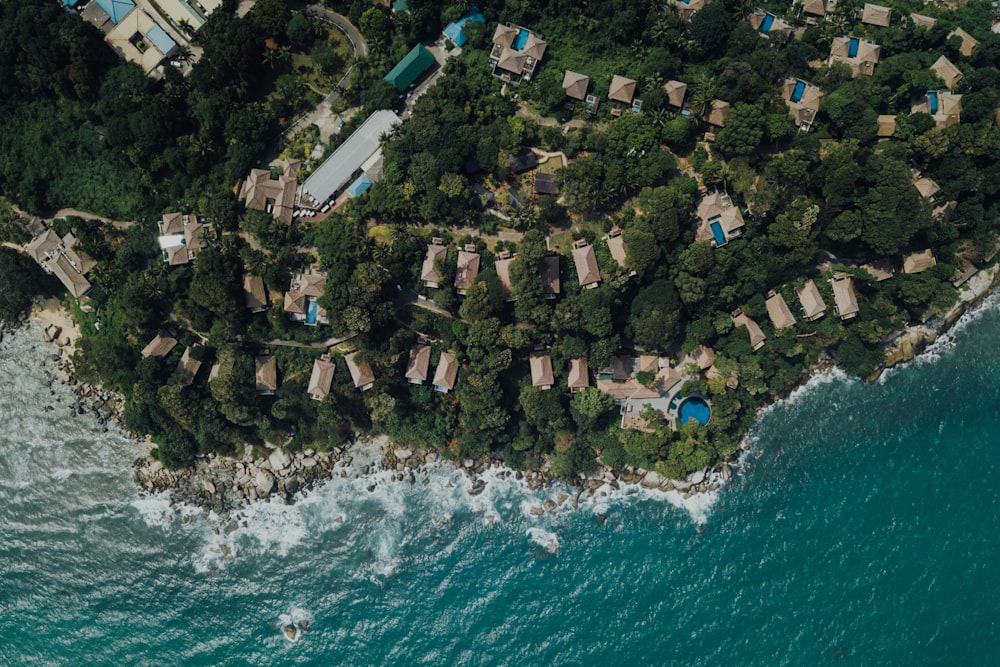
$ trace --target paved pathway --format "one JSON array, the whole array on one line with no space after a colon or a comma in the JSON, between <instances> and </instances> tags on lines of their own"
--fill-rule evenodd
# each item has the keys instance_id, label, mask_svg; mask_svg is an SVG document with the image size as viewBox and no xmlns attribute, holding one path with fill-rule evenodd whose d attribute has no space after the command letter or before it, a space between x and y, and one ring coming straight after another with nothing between
<instances>
[{"instance_id":1,"label":"paved pathway","mask_svg":"<svg viewBox=\"0 0 1000 667\"><path fill-rule=\"evenodd\" d=\"M122 230L127 229L134 225L134 222L126 221L117 221L95 214L71 208L64 208L55 212L50 219L64 218L72 216L88 220L98 220L110 224L116 228Z\"/></svg>"}]
</instances>

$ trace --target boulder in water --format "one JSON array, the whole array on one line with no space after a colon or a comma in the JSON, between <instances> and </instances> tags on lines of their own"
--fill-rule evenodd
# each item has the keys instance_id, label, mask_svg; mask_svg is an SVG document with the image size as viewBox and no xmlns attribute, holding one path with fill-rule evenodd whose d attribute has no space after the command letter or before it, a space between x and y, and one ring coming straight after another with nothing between
<instances>
[{"instance_id":1,"label":"boulder in water","mask_svg":"<svg viewBox=\"0 0 1000 667\"><path fill-rule=\"evenodd\" d=\"M255 485L260 495L264 496L268 496L274 488L275 482L275 477L266 471L260 470L256 476L255 481Z\"/></svg>"},{"instance_id":2,"label":"boulder in water","mask_svg":"<svg viewBox=\"0 0 1000 667\"><path fill-rule=\"evenodd\" d=\"M272 469L275 470L280 470L290 467L291 459L287 453L280 449L276 449L269 455L268 460Z\"/></svg>"}]
</instances>

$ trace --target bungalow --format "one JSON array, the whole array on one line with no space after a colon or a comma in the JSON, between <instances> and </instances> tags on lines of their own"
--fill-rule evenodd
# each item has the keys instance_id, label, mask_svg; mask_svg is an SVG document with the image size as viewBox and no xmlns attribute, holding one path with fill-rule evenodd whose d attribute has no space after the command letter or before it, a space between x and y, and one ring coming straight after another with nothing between
<instances>
[{"instance_id":1,"label":"bungalow","mask_svg":"<svg viewBox=\"0 0 1000 667\"><path fill-rule=\"evenodd\" d=\"M474 244L467 244L458 254L457 267L454 285L458 294L465 295L474 283L479 274L480 266L480 257Z\"/></svg>"},{"instance_id":2,"label":"bungalow","mask_svg":"<svg viewBox=\"0 0 1000 667\"><path fill-rule=\"evenodd\" d=\"M409 353L409 359L406 371L405 376L409 383L418 385L422 385L427 381L431 354L431 349L430 345L419 343L411 347Z\"/></svg>"},{"instance_id":3,"label":"bungalow","mask_svg":"<svg viewBox=\"0 0 1000 667\"><path fill-rule=\"evenodd\" d=\"M738 208L733 205L730 196L724 191L717 191L704 195L698 205L696 212L699 223L696 232L696 240L706 240L711 241L714 247L721 247L725 245L731 240L742 235L745 224L743 217Z\"/></svg>"},{"instance_id":4,"label":"bungalow","mask_svg":"<svg viewBox=\"0 0 1000 667\"><path fill-rule=\"evenodd\" d=\"M574 245L573 254L573 258L580 286L586 289L592 289L597 287L601 281L601 277L597 263L595 251L591 245L584 239L579 239Z\"/></svg>"},{"instance_id":5,"label":"bungalow","mask_svg":"<svg viewBox=\"0 0 1000 667\"><path fill-rule=\"evenodd\" d=\"M878 126L877 133L877 137L882 138L892 137L895 133L897 126L896 119L896 115L879 115L877 119Z\"/></svg>"},{"instance_id":6,"label":"bungalow","mask_svg":"<svg viewBox=\"0 0 1000 667\"><path fill-rule=\"evenodd\" d=\"M939 130L960 122L962 107L962 95L943 90L941 91L929 91L915 103L911 107L911 113L927 113L933 117Z\"/></svg>"},{"instance_id":7,"label":"bungalow","mask_svg":"<svg viewBox=\"0 0 1000 667\"><path fill-rule=\"evenodd\" d=\"M366 361L357 361L358 352L353 352L345 356L345 361L347 365L353 381L356 388L362 391L366 391L372 388L375 378L370 366Z\"/></svg>"},{"instance_id":8,"label":"bungalow","mask_svg":"<svg viewBox=\"0 0 1000 667\"><path fill-rule=\"evenodd\" d=\"M582 101L585 100L590 83L590 77L566 69L562 85L568 98Z\"/></svg>"},{"instance_id":9,"label":"bungalow","mask_svg":"<svg viewBox=\"0 0 1000 667\"><path fill-rule=\"evenodd\" d=\"M268 351L265 352L255 357L255 370L256 390L259 395L273 395L276 391L278 387L277 365L275 356Z\"/></svg>"},{"instance_id":10,"label":"bungalow","mask_svg":"<svg viewBox=\"0 0 1000 667\"><path fill-rule=\"evenodd\" d=\"M418 44L396 64L383 79L394 86L398 92L403 93L418 79L436 63L434 55L422 44Z\"/></svg>"},{"instance_id":11,"label":"bungalow","mask_svg":"<svg viewBox=\"0 0 1000 667\"><path fill-rule=\"evenodd\" d=\"M716 356L713 349L702 344L699 344L690 354L692 361L698 366L700 370L704 371L711 367L714 363Z\"/></svg>"},{"instance_id":12,"label":"bungalow","mask_svg":"<svg viewBox=\"0 0 1000 667\"><path fill-rule=\"evenodd\" d=\"M730 113L730 104L726 101L715 99L711 101L708 109L705 114L704 119L706 123L716 129L724 127L726 119Z\"/></svg>"},{"instance_id":13,"label":"bungalow","mask_svg":"<svg viewBox=\"0 0 1000 667\"><path fill-rule=\"evenodd\" d=\"M589 373L586 358L575 358L570 360L567 382L568 387L572 393L576 393L585 388L590 387L589 378Z\"/></svg>"},{"instance_id":14,"label":"bungalow","mask_svg":"<svg viewBox=\"0 0 1000 667\"><path fill-rule=\"evenodd\" d=\"M443 243L442 238L434 237L431 242L427 247L421 271L421 278L425 287L434 288L440 288L441 277L438 271L438 262L443 262L447 255L447 248Z\"/></svg>"},{"instance_id":15,"label":"bungalow","mask_svg":"<svg viewBox=\"0 0 1000 667\"><path fill-rule=\"evenodd\" d=\"M496 197L493 192L479 184L474 184L472 188L473 192L473 202L479 210L484 211L490 208L494 208L497 202Z\"/></svg>"},{"instance_id":16,"label":"bungalow","mask_svg":"<svg viewBox=\"0 0 1000 667\"><path fill-rule=\"evenodd\" d=\"M669 4L673 5L676 9L679 17L682 21L686 21L690 20L691 16L698 11L711 2L711 0L668 0Z\"/></svg>"},{"instance_id":17,"label":"bungalow","mask_svg":"<svg viewBox=\"0 0 1000 667\"><path fill-rule=\"evenodd\" d=\"M846 64L850 67L852 77L865 76L872 76L875 65L879 62L881 46L873 41L856 37L840 36L834 38L831 47L830 55L828 59L828 66L832 66L838 62Z\"/></svg>"},{"instance_id":18,"label":"bungalow","mask_svg":"<svg viewBox=\"0 0 1000 667\"><path fill-rule=\"evenodd\" d=\"M932 179L926 177L922 177L917 173L913 173L913 184L920 194L923 197L933 202L935 194L940 190L940 186Z\"/></svg>"},{"instance_id":19,"label":"bungalow","mask_svg":"<svg viewBox=\"0 0 1000 667\"><path fill-rule=\"evenodd\" d=\"M114 25L106 34L105 41L124 58L139 65L148 76L165 59L177 53L178 45L174 40L144 9L135 7L131 0L106 0L99 3L103 9L112 8L108 15Z\"/></svg>"},{"instance_id":20,"label":"bungalow","mask_svg":"<svg viewBox=\"0 0 1000 667\"><path fill-rule=\"evenodd\" d=\"M924 28L928 30L934 27L938 19L915 13L911 13L910 18L914 26L915 27Z\"/></svg>"},{"instance_id":21,"label":"bungalow","mask_svg":"<svg viewBox=\"0 0 1000 667\"><path fill-rule=\"evenodd\" d=\"M188 264L204 246L210 227L198 221L197 216L185 215L178 213L164 214L158 225L160 234L158 241L163 261L173 266Z\"/></svg>"},{"instance_id":22,"label":"bungalow","mask_svg":"<svg viewBox=\"0 0 1000 667\"><path fill-rule=\"evenodd\" d=\"M635 98L637 83L635 80L618 75L614 75L611 81L609 88L608 99L617 102L634 107L633 102ZM621 114L621 109L617 104L613 109L611 114L614 118Z\"/></svg>"},{"instance_id":23,"label":"bungalow","mask_svg":"<svg viewBox=\"0 0 1000 667\"><path fill-rule=\"evenodd\" d=\"M499 256L494 265L495 270L507 301L514 301L510 270L511 264L517 256L505 250L500 252Z\"/></svg>"},{"instance_id":24,"label":"bungalow","mask_svg":"<svg viewBox=\"0 0 1000 667\"><path fill-rule=\"evenodd\" d=\"M615 225L605 238L610 253L612 257L623 269L627 268L626 265L627 256L625 244L622 235L622 230Z\"/></svg>"},{"instance_id":25,"label":"bungalow","mask_svg":"<svg viewBox=\"0 0 1000 667\"><path fill-rule=\"evenodd\" d=\"M545 351L537 351L531 353L529 357L529 362L532 382L532 386L547 390L553 386L554 380L551 357L549 353Z\"/></svg>"},{"instance_id":26,"label":"bungalow","mask_svg":"<svg viewBox=\"0 0 1000 667\"><path fill-rule=\"evenodd\" d=\"M920 273L936 265L936 259L933 254L932 250L928 248L925 251L912 253L904 257L903 266L903 272L906 274L913 274Z\"/></svg>"},{"instance_id":27,"label":"bungalow","mask_svg":"<svg viewBox=\"0 0 1000 667\"><path fill-rule=\"evenodd\" d=\"M833 289L835 304L835 310L840 316L842 320L846 320L856 317L859 311L859 308L855 291L853 277L844 273L838 273L829 281Z\"/></svg>"},{"instance_id":28,"label":"bungalow","mask_svg":"<svg viewBox=\"0 0 1000 667\"><path fill-rule=\"evenodd\" d=\"M500 24L495 31L489 61L493 75L498 77L505 82L518 84L522 81L530 81L538 64L544 55L547 45L538 35L523 27L513 24Z\"/></svg>"},{"instance_id":29,"label":"bungalow","mask_svg":"<svg viewBox=\"0 0 1000 667\"><path fill-rule=\"evenodd\" d=\"M868 263L861 265L861 268L867 272L874 278L876 282L882 282L892 278L894 270L891 262L885 259L874 260Z\"/></svg>"},{"instance_id":30,"label":"bungalow","mask_svg":"<svg viewBox=\"0 0 1000 667\"><path fill-rule=\"evenodd\" d=\"M794 28L791 24L771 13L759 8L754 8L750 14L748 19L752 27L765 38L769 38L773 35L787 39L791 37L794 33Z\"/></svg>"},{"instance_id":31,"label":"bungalow","mask_svg":"<svg viewBox=\"0 0 1000 667\"><path fill-rule=\"evenodd\" d=\"M253 313L264 312L267 308L267 294L264 283L261 276L257 276L245 273L243 277L243 288L246 307Z\"/></svg>"},{"instance_id":32,"label":"bungalow","mask_svg":"<svg viewBox=\"0 0 1000 667\"><path fill-rule=\"evenodd\" d=\"M669 80L662 87L667 96L669 106L675 109L679 110L683 109L685 96L686 96L687 84L676 80Z\"/></svg>"},{"instance_id":33,"label":"bungalow","mask_svg":"<svg viewBox=\"0 0 1000 667\"><path fill-rule=\"evenodd\" d=\"M328 354L324 354L315 360L313 365L307 392L311 399L315 401L321 401L329 394L335 371L335 365Z\"/></svg>"},{"instance_id":34,"label":"bungalow","mask_svg":"<svg viewBox=\"0 0 1000 667\"><path fill-rule=\"evenodd\" d=\"M736 327L744 326L747 330L752 351L756 351L763 347L766 340L766 336L755 321L747 316L741 309L738 308L731 314L733 322Z\"/></svg>"},{"instance_id":35,"label":"bungalow","mask_svg":"<svg viewBox=\"0 0 1000 667\"><path fill-rule=\"evenodd\" d=\"M542 285L543 293L546 299L556 299L561 292L560 265L559 255L550 254L540 258L538 266L539 275Z\"/></svg>"},{"instance_id":36,"label":"bungalow","mask_svg":"<svg viewBox=\"0 0 1000 667\"><path fill-rule=\"evenodd\" d=\"M153 338L141 352L142 358L155 357L164 357L170 353L177 344L176 338L171 333L160 332Z\"/></svg>"},{"instance_id":37,"label":"bungalow","mask_svg":"<svg viewBox=\"0 0 1000 667\"><path fill-rule=\"evenodd\" d=\"M934 63L931 68L944 82L949 91L963 78L963 74L952 62L942 55Z\"/></svg>"},{"instance_id":38,"label":"bungalow","mask_svg":"<svg viewBox=\"0 0 1000 667\"><path fill-rule=\"evenodd\" d=\"M863 8L861 15L861 20L863 24L872 25L882 27L889 27L891 18L891 9L887 7L870 3L866 3Z\"/></svg>"},{"instance_id":39,"label":"bungalow","mask_svg":"<svg viewBox=\"0 0 1000 667\"><path fill-rule=\"evenodd\" d=\"M190 379L193 380L199 371L202 365L201 361L190 356L192 347L186 347L176 368L176 372L184 371L190 375Z\"/></svg>"},{"instance_id":40,"label":"bungalow","mask_svg":"<svg viewBox=\"0 0 1000 667\"><path fill-rule=\"evenodd\" d=\"M559 190L556 182L554 174L541 172L537 172L534 177L534 193L540 195L558 195Z\"/></svg>"},{"instance_id":41,"label":"bungalow","mask_svg":"<svg viewBox=\"0 0 1000 667\"><path fill-rule=\"evenodd\" d=\"M797 295L806 321L814 321L822 317L825 313L826 305L822 298L814 281L810 279L805 282L801 289L796 290Z\"/></svg>"},{"instance_id":42,"label":"bungalow","mask_svg":"<svg viewBox=\"0 0 1000 667\"><path fill-rule=\"evenodd\" d=\"M819 88L800 79L785 78L783 88L783 97L796 124L800 131L806 132L810 129L824 98L824 94Z\"/></svg>"},{"instance_id":43,"label":"bungalow","mask_svg":"<svg viewBox=\"0 0 1000 667\"><path fill-rule=\"evenodd\" d=\"M327 312L319 306L318 299L322 297L324 293L327 276L314 268L310 268L305 272L293 277L289 289L284 296L283 311L288 313L293 321L302 322L308 326L312 326L329 323Z\"/></svg>"},{"instance_id":44,"label":"bungalow","mask_svg":"<svg viewBox=\"0 0 1000 667\"><path fill-rule=\"evenodd\" d=\"M450 350L441 353L432 382L436 391L447 393L454 388L457 377L458 368L455 352Z\"/></svg>"},{"instance_id":45,"label":"bungalow","mask_svg":"<svg viewBox=\"0 0 1000 667\"><path fill-rule=\"evenodd\" d=\"M261 210L271 214L273 218L287 224L291 224L295 207L296 192L298 188L297 176L302 164L302 160L287 160L280 175L276 174L267 169L252 169L243 187L241 195L247 209Z\"/></svg>"},{"instance_id":46,"label":"bungalow","mask_svg":"<svg viewBox=\"0 0 1000 667\"><path fill-rule=\"evenodd\" d=\"M796 321L782 295L774 290L770 290L765 301L765 305L767 310L768 315L775 329L778 330L791 327L795 325Z\"/></svg>"},{"instance_id":47,"label":"bungalow","mask_svg":"<svg viewBox=\"0 0 1000 667\"><path fill-rule=\"evenodd\" d=\"M802 13L817 17L825 17L827 13L827 4L826 0L799 0L801 7Z\"/></svg>"},{"instance_id":48,"label":"bungalow","mask_svg":"<svg viewBox=\"0 0 1000 667\"><path fill-rule=\"evenodd\" d=\"M537 158L534 153L530 148L523 147L516 153L511 155L508 159L508 167L509 171L516 174L531 170L537 166L538 162Z\"/></svg>"},{"instance_id":49,"label":"bungalow","mask_svg":"<svg viewBox=\"0 0 1000 667\"><path fill-rule=\"evenodd\" d=\"M962 55L966 57L971 56L980 45L979 41L974 38L970 34L959 27L948 34L948 38L957 37L961 40L961 44L959 50Z\"/></svg>"}]
</instances>

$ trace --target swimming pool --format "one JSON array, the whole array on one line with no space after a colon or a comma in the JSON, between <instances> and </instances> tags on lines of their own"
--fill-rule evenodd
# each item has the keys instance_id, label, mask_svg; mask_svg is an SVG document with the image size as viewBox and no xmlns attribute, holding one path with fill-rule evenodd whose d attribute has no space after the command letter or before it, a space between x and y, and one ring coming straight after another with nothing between
<instances>
[{"instance_id":1,"label":"swimming pool","mask_svg":"<svg viewBox=\"0 0 1000 667\"><path fill-rule=\"evenodd\" d=\"M723 231L721 225L718 221L713 221L715 222L711 222L710 226L717 246L722 246L726 244L727 240Z\"/></svg>"},{"instance_id":2,"label":"swimming pool","mask_svg":"<svg viewBox=\"0 0 1000 667\"><path fill-rule=\"evenodd\" d=\"M851 37L849 43L849 47L848 56L853 58L857 55L859 48L860 38Z\"/></svg>"},{"instance_id":3,"label":"swimming pool","mask_svg":"<svg viewBox=\"0 0 1000 667\"><path fill-rule=\"evenodd\" d=\"M929 108L931 114L936 114L938 110L938 92L928 92Z\"/></svg>"},{"instance_id":4,"label":"swimming pool","mask_svg":"<svg viewBox=\"0 0 1000 667\"><path fill-rule=\"evenodd\" d=\"M310 301L307 306L306 323L310 325L315 325L317 321L318 311L318 303L315 301Z\"/></svg>"},{"instance_id":5,"label":"swimming pool","mask_svg":"<svg viewBox=\"0 0 1000 667\"><path fill-rule=\"evenodd\" d=\"M767 12L759 28L759 32L766 34L768 33L772 26L775 16Z\"/></svg>"},{"instance_id":6,"label":"swimming pool","mask_svg":"<svg viewBox=\"0 0 1000 667\"><path fill-rule=\"evenodd\" d=\"M530 32L529 30L522 28L518 34L512 46L514 50L522 50L527 42Z\"/></svg>"},{"instance_id":7,"label":"swimming pool","mask_svg":"<svg viewBox=\"0 0 1000 667\"><path fill-rule=\"evenodd\" d=\"M792 93L790 99L791 102L798 102L801 100L804 90L806 86L805 82L798 80L795 85Z\"/></svg>"},{"instance_id":8,"label":"swimming pool","mask_svg":"<svg viewBox=\"0 0 1000 667\"><path fill-rule=\"evenodd\" d=\"M692 396L683 400L678 409L678 424L687 424L692 418L703 426L709 422L711 409L707 401L699 396Z\"/></svg>"}]
</instances>

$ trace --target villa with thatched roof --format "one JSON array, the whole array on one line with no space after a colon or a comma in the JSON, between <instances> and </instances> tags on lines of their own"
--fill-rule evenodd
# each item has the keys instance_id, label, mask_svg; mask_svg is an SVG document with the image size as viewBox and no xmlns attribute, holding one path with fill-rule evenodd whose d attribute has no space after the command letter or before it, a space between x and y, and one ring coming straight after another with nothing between
<instances>
[{"instance_id":1,"label":"villa with thatched roof","mask_svg":"<svg viewBox=\"0 0 1000 667\"><path fill-rule=\"evenodd\" d=\"M767 338L757 323L738 308L731 315L735 327L745 327L747 330L752 351L760 350L764 345Z\"/></svg>"},{"instance_id":2,"label":"villa with thatched roof","mask_svg":"<svg viewBox=\"0 0 1000 667\"><path fill-rule=\"evenodd\" d=\"M914 174L913 184L923 198L933 201L934 196L940 189L940 187L934 180L927 177L920 177L916 174Z\"/></svg>"},{"instance_id":3,"label":"villa with thatched roof","mask_svg":"<svg viewBox=\"0 0 1000 667\"><path fill-rule=\"evenodd\" d=\"M800 79L786 78L783 85L783 98L797 127L804 132L810 129L824 98L824 94L819 88Z\"/></svg>"},{"instance_id":4,"label":"villa with thatched roof","mask_svg":"<svg viewBox=\"0 0 1000 667\"><path fill-rule=\"evenodd\" d=\"M774 290L770 290L766 299L765 304L768 315L775 329L778 330L791 327L795 325L796 321L782 295Z\"/></svg>"},{"instance_id":5,"label":"villa with thatched roof","mask_svg":"<svg viewBox=\"0 0 1000 667\"><path fill-rule=\"evenodd\" d=\"M903 263L903 272L906 274L913 274L920 273L936 265L936 259L933 254L932 250L929 248L921 252L916 252L905 256Z\"/></svg>"},{"instance_id":6,"label":"villa with thatched roof","mask_svg":"<svg viewBox=\"0 0 1000 667\"><path fill-rule=\"evenodd\" d=\"M850 67L852 77L865 76L872 76L875 65L879 62L881 47L873 41L856 37L841 36L833 38L831 49L827 64L831 66L838 62L846 64Z\"/></svg>"},{"instance_id":7,"label":"villa with thatched roof","mask_svg":"<svg viewBox=\"0 0 1000 667\"><path fill-rule=\"evenodd\" d=\"M327 276L314 268L310 268L305 272L293 277L288 291L284 295L283 311L289 315L293 321L302 322L309 326L329 323L326 311L318 305L318 300L324 293Z\"/></svg>"},{"instance_id":8,"label":"villa with thatched roof","mask_svg":"<svg viewBox=\"0 0 1000 667\"><path fill-rule=\"evenodd\" d=\"M566 69L562 85L565 91L567 97L582 101L586 98L590 83L590 77Z\"/></svg>"},{"instance_id":9,"label":"villa with thatched roof","mask_svg":"<svg viewBox=\"0 0 1000 667\"><path fill-rule=\"evenodd\" d=\"M575 358L570 360L567 381L568 387L573 394L585 388L590 386L588 366L585 358Z\"/></svg>"},{"instance_id":10,"label":"villa with thatched roof","mask_svg":"<svg viewBox=\"0 0 1000 667\"><path fill-rule=\"evenodd\" d=\"M447 393L454 388L457 377L458 367L455 353L451 350L443 352L440 356L432 382L436 391Z\"/></svg>"},{"instance_id":11,"label":"villa with thatched roof","mask_svg":"<svg viewBox=\"0 0 1000 667\"><path fill-rule=\"evenodd\" d=\"M835 310L843 321L856 317L859 311L856 293L854 287L854 282L853 277L848 274L842 273L838 273L829 281L833 289L835 304Z\"/></svg>"},{"instance_id":12,"label":"villa with thatched roof","mask_svg":"<svg viewBox=\"0 0 1000 667\"><path fill-rule=\"evenodd\" d=\"M827 4L826 0L799 0L803 13L815 17L825 17L827 13Z\"/></svg>"},{"instance_id":13,"label":"villa with thatched roof","mask_svg":"<svg viewBox=\"0 0 1000 667\"><path fill-rule=\"evenodd\" d=\"M546 299L556 299L561 292L560 263L559 256L554 254L548 254L540 259L538 267L539 275L542 284L543 294Z\"/></svg>"},{"instance_id":14,"label":"villa with thatched roof","mask_svg":"<svg viewBox=\"0 0 1000 667\"><path fill-rule=\"evenodd\" d=\"M705 6L710 4L711 0L668 0L668 3L675 7L679 17L682 21L686 21L690 20L691 16Z\"/></svg>"},{"instance_id":15,"label":"villa with thatched roof","mask_svg":"<svg viewBox=\"0 0 1000 667\"><path fill-rule=\"evenodd\" d=\"M929 91L915 103L911 107L911 113L927 113L934 118L937 129L943 129L961 121L962 101L963 95L952 93L946 90L939 91Z\"/></svg>"},{"instance_id":16,"label":"villa with thatched roof","mask_svg":"<svg viewBox=\"0 0 1000 667\"><path fill-rule=\"evenodd\" d=\"M700 370L704 371L711 367L714 363L716 356L713 349L702 344L700 344L689 354L694 363L697 364Z\"/></svg>"},{"instance_id":17,"label":"villa with thatched roof","mask_svg":"<svg viewBox=\"0 0 1000 667\"><path fill-rule=\"evenodd\" d=\"M549 353L545 351L537 351L531 353L529 357L529 363L531 374L532 386L546 390L551 389L554 383L554 378L551 357Z\"/></svg>"},{"instance_id":18,"label":"villa with thatched roof","mask_svg":"<svg viewBox=\"0 0 1000 667\"><path fill-rule=\"evenodd\" d=\"M915 13L911 13L910 18L914 26L929 30L935 26L937 19L920 14Z\"/></svg>"},{"instance_id":19,"label":"villa with thatched roof","mask_svg":"<svg viewBox=\"0 0 1000 667\"><path fill-rule=\"evenodd\" d=\"M979 41L963 29L958 27L948 34L948 38L955 37L959 37L961 41L960 52L963 56L968 57L972 55L980 45Z\"/></svg>"},{"instance_id":20,"label":"villa with thatched roof","mask_svg":"<svg viewBox=\"0 0 1000 667\"><path fill-rule=\"evenodd\" d=\"M409 359L406 371L405 376L409 383L413 384L422 385L427 381L428 377L430 360L432 351L430 345L419 343L411 347L409 353Z\"/></svg>"},{"instance_id":21,"label":"villa with thatched roof","mask_svg":"<svg viewBox=\"0 0 1000 667\"><path fill-rule=\"evenodd\" d=\"M720 128L724 127L726 118L728 118L731 110L729 102L717 99L713 99L709 105L704 117L705 122L709 125L715 128Z\"/></svg>"},{"instance_id":22,"label":"villa with thatched roof","mask_svg":"<svg viewBox=\"0 0 1000 667\"><path fill-rule=\"evenodd\" d=\"M606 242L612 257L623 269L626 268L626 262L627 256L626 249L622 235L622 230L616 226L611 230L606 238Z\"/></svg>"},{"instance_id":23,"label":"villa with thatched roof","mask_svg":"<svg viewBox=\"0 0 1000 667\"><path fill-rule=\"evenodd\" d=\"M760 8L754 8L747 19L751 25L762 37L769 38L773 36L789 39L794 33L794 28L790 23L770 12L766 12Z\"/></svg>"},{"instance_id":24,"label":"villa with thatched roof","mask_svg":"<svg viewBox=\"0 0 1000 667\"><path fill-rule=\"evenodd\" d=\"M733 205L730 196L725 191L716 191L702 197L696 210L698 225L696 232L696 240L710 240L715 247L721 247L725 245L731 240L742 235L745 224L742 214L737 207Z\"/></svg>"},{"instance_id":25,"label":"villa with thatched roof","mask_svg":"<svg viewBox=\"0 0 1000 667\"><path fill-rule=\"evenodd\" d=\"M193 380L199 371L202 365L201 361L192 357L191 354L191 347L186 347L176 369L177 372L183 371L189 374L190 379Z\"/></svg>"},{"instance_id":26,"label":"villa with thatched roof","mask_svg":"<svg viewBox=\"0 0 1000 667\"><path fill-rule=\"evenodd\" d=\"M573 254L573 258L580 286L586 289L596 288L599 284L601 280L601 276L597 263L596 254L592 246L585 241L587 240L580 239L574 245Z\"/></svg>"},{"instance_id":27,"label":"villa with thatched roof","mask_svg":"<svg viewBox=\"0 0 1000 667\"><path fill-rule=\"evenodd\" d=\"M950 91L964 76L962 72L949 60L943 54L931 66L931 70L935 72L944 82L946 86Z\"/></svg>"},{"instance_id":28,"label":"villa with thatched roof","mask_svg":"<svg viewBox=\"0 0 1000 667\"><path fill-rule=\"evenodd\" d=\"M447 247L443 244L442 239L435 237L427 247L421 270L421 278L425 287L436 288L440 287L441 276L438 270L438 262L443 261L447 255Z\"/></svg>"},{"instance_id":29,"label":"villa with thatched roof","mask_svg":"<svg viewBox=\"0 0 1000 667\"><path fill-rule=\"evenodd\" d=\"M683 107L688 85L682 82L674 80L669 80L662 87L667 96L669 106L680 111Z\"/></svg>"},{"instance_id":30,"label":"villa with thatched roof","mask_svg":"<svg viewBox=\"0 0 1000 667\"><path fill-rule=\"evenodd\" d=\"M814 321L824 316L826 308L826 305L814 281L810 279L805 282L801 289L796 290L797 295L806 321Z\"/></svg>"},{"instance_id":31,"label":"villa with thatched roof","mask_svg":"<svg viewBox=\"0 0 1000 667\"><path fill-rule=\"evenodd\" d=\"M514 24L500 24L494 33L493 44L489 59L493 75L499 77L505 82L518 84L522 81L530 81L539 62L542 58L547 47L546 42L530 30Z\"/></svg>"},{"instance_id":32,"label":"villa with thatched roof","mask_svg":"<svg viewBox=\"0 0 1000 667\"><path fill-rule=\"evenodd\" d=\"M465 295L467 291L473 284L478 276L480 267L480 256L476 250L476 246L472 244L467 244L458 254L457 267L454 284L459 295Z\"/></svg>"},{"instance_id":33,"label":"villa with thatched roof","mask_svg":"<svg viewBox=\"0 0 1000 667\"><path fill-rule=\"evenodd\" d=\"M267 307L267 294L263 280L261 276L257 276L246 273L243 277L243 288L246 307L253 313L257 313L265 311Z\"/></svg>"},{"instance_id":34,"label":"villa with thatched roof","mask_svg":"<svg viewBox=\"0 0 1000 667\"><path fill-rule=\"evenodd\" d=\"M503 290L506 301L513 301L513 291L510 273L510 269L512 262L516 259L516 255L509 251L505 250L500 252L494 266L499 281Z\"/></svg>"},{"instance_id":35,"label":"villa with thatched roof","mask_svg":"<svg viewBox=\"0 0 1000 667\"><path fill-rule=\"evenodd\" d=\"M281 222L288 224L292 222L298 185L297 174L302 164L302 160L289 160L285 163L282 173L275 177L269 169L253 169L244 184L241 195L245 202L246 208L265 211Z\"/></svg>"},{"instance_id":36,"label":"villa with thatched roof","mask_svg":"<svg viewBox=\"0 0 1000 667\"><path fill-rule=\"evenodd\" d=\"M328 354L324 354L315 360L313 365L307 392L311 399L317 401L321 401L329 394L335 371L335 365Z\"/></svg>"},{"instance_id":37,"label":"villa with thatched roof","mask_svg":"<svg viewBox=\"0 0 1000 667\"><path fill-rule=\"evenodd\" d=\"M273 395L276 391L278 387L278 382L276 358L268 350L255 358L255 368L256 390L258 394L265 395Z\"/></svg>"},{"instance_id":38,"label":"villa with thatched roof","mask_svg":"<svg viewBox=\"0 0 1000 667\"><path fill-rule=\"evenodd\" d=\"M879 115L877 119L878 126L877 133L877 137L882 138L892 137L894 135L897 128L896 115Z\"/></svg>"},{"instance_id":39,"label":"villa with thatched roof","mask_svg":"<svg viewBox=\"0 0 1000 667\"><path fill-rule=\"evenodd\" d=\"M366 391L372 388L375 378L370 365L366 362L357 360L358 352L353 352L344 356L354 384L356 388L362 391Z\"/></svg>"},{"instance_id":40,"label":"villa with thatched roof","mask_svg":"<svg viewBox=\"0 0 1000 667\"><path fill-rule=\"evenodd\" d=\"M864 24L882 27L889 27L891 19L891 9L887 7L870 3L866 3L863 8L861 15L861 20Z\"/></svg>"},{"instance_id":41,"label":"villa with thatched roof","mask_svg":"<svg viewBox=\"0 0 1000 667\"><path fill-rule=\"evenodd\" d=\"M635 97L637 83L635 80L615 74L613 77L609 86L608 99L630 105Z\"/></svg>"},{"instance_id":42,"label":"villa with thatched roof","mask_svg":"<svg viewBox=\"0 0 1000 667\"><path fill-rule=\"evenodd\" d=\"M153 357L164 357L171 352L177 344L176 338L169 333L161 332L154 337L141 352L142 358Z\"/></svg>"}]
</instances>

